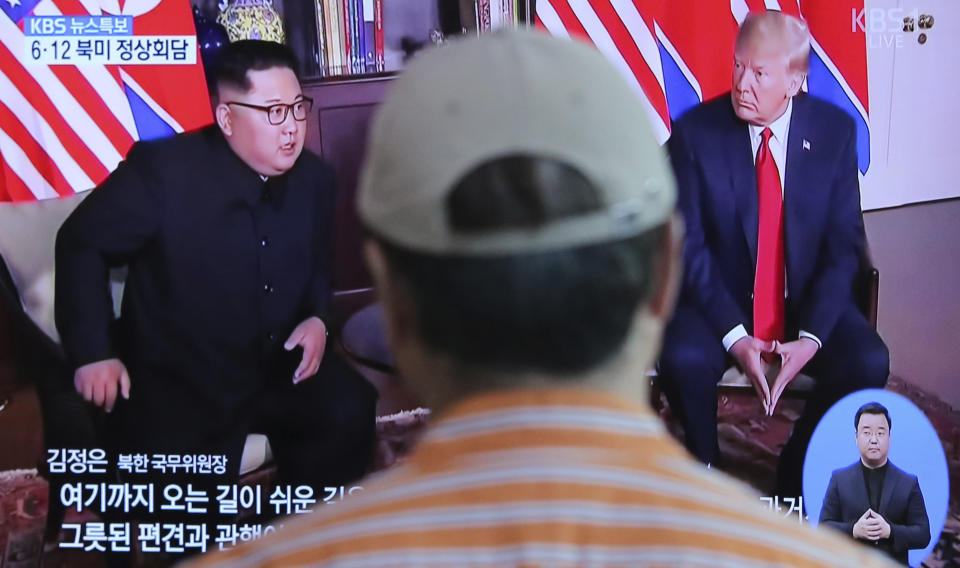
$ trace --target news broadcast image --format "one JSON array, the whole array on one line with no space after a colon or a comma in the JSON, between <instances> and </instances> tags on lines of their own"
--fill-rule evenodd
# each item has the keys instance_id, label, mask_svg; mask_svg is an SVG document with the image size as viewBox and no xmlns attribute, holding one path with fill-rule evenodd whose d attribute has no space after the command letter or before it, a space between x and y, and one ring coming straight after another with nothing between
<instances>
[{"instance_id":1,"label":"news broadcast image","mask_svg":"<svg viewBox=\"0 0 960 568\"><path fill-rule=\"evenodd\" d=\"M833 557L851 565L960 567L960 186L955 175L960 127L960 1L942 0L0 0L0 568L199 565L468 565L831 565ZM624 299L603 267L586 293L559 299L563 276L532 275L539 293L512 287L484 262L539 266L540 257L609 244L600 237L580 240L553 216L598 216L573 232L607 222L638 227L653 204L670 201L665 217L622 238L658 243L644 288L607 350L599 321ZM620 187L550 204L551 187L631 177L586 172L583 155L629 133L583 120L570 136L564 104L618 105L558 42L540 45L528 33L585 46L633 93L622 120L641 116L650 151L625 164L616 147L592 160L605 168L636 168L635 199L617 205ZM589 491L558 496L519 478L533 471L586 467L599 455L618 474L569 482L571 487L643 487L628 514L583 520L602 499ZM428 523L368 520L369 535L348 537L369 509L400 515L406 506L450 521L431 535ZM463 460L500 484L456 495L457 476L418 478ZM515 307L512 321L475 309L429 311L454 297ZM538 322L599 327L573 346ZM554 496L555 518L532 508L506 524L512 504ZM531 124L506 143L489 131L513 115ZM633 437L664 445L667 458L634 459ZM581 348L633 366L569 363ZM482 199L454 199L474 179L490 190ZM641 180L647 168L664 167L667 188ZM510 247L473 243L492 226ZM377 500L378 491L422 495L420 502ZM473 289L458 267L495 280ZM461 78L460 84L431 81L430 67ZM728 542L722 533L741 522L754 527ZM568 345L539 366L532 353ZM490 42L489 59L469 50L470 42ZM525 193L507 200L499 184ZM402 184L405 198L383 197ZM465 62L447 68L442 53ZM599 390L609 405L590 406Z\"/></svg>"}]
</instances>

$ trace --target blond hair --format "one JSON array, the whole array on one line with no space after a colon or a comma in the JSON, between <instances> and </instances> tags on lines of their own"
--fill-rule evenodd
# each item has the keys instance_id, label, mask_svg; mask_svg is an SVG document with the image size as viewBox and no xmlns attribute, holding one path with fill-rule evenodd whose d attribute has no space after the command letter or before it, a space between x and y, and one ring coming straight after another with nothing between
<instances>
[{"instance_id":1,"label":"blond hair","mask_svg":"<svg viewBox=\"0 0 960 568\"><path fill-rule=\"evenodd\" d=\"M748 14L739 29L736 41L736 51L749 42L760 41L764 42L777 41L781 43L787 52L789 69L806 74L809 69L810 37L809 31L805 22L795 17L776 10L770 10L761 12L752 12Z\"/></svg>"}]
</instances>

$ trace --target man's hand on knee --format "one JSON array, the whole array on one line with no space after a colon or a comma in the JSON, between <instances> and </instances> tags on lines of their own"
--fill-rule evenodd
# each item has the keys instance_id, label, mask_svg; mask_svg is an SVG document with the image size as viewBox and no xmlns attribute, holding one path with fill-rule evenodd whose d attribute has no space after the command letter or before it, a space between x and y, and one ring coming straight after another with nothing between
<instances>
[{"instance_id":1,"label":"man's hand on knee","mask_svg":"<svg viewBox=\"0 0 960 568\"><path fill-rule=\"evenodd\" d=\"M772 353L775 347L775 342L766 342L750 336L744 336L732 345L729 352L735 359L739 368L744 372L751 381L766 413L768 412L771 405L771 396L769 386L761 362L761 354L766 353Z\"/></svg>"},{"instance_id":2,"label":"man's hand on knee","mask_svg":"<svg viewBox=\"0 0 960 568\"><path fill-rule=\"evenodd\" d=\"M112 412L118 393L125 399L129 399L130 387L130 380L129 375L124 365L119 359L114 358L99 361L81 366L76 371L74 377L74 384L77 391L85 400L103 408L107 412Z\"/></svg>"}]
</instances>

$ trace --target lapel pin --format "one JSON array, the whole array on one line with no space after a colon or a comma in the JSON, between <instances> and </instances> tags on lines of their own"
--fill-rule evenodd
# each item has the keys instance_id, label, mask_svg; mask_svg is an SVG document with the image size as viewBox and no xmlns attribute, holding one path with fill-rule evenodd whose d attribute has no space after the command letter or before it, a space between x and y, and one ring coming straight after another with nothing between
<instances>
[{"instance_id":1,"label":"lapel pin","mask_svg":"<svg viewBox=\"0 0 960 568\"><path fill-rule=\"evenodd\" d=\"M802 142L802 146L804 150L809 150L811 149L811 145L809 141L805 139L803 139Z\"/></svg>"}]
</instances>

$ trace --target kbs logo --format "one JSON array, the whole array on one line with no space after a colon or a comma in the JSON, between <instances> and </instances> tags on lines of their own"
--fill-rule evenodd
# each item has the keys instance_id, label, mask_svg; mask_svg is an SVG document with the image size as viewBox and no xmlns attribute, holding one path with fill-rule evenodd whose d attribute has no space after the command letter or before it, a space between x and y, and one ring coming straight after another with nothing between
<instances>
[{"instance_id":1,"label":"kbs logo","mask_svg":"<svg viewBox=\"0 0 960 568\"><path fill-rule=\"evenodd\" d=\"M933 26L933 16L926 14L920 14L918 8L908 12L901 8L873 8L869 9L851 9L851 33L864 32L868 48L894 47L898 48L903 46L905 41L919 28L920 33L917 38L920 45L927 42L927 31Z\"/></svg>"}]
</instances>

